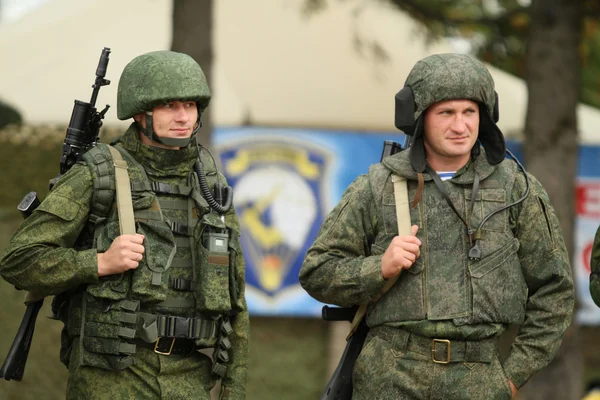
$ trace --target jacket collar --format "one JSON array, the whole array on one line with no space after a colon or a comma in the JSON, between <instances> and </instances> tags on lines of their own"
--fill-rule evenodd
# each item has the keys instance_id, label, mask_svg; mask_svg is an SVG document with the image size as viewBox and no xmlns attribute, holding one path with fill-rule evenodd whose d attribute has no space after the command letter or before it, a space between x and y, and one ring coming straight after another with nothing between
<instances>
[{"instance_id":1,"label":"jacket collar","mask_svg":"<svg viewBox=\"0 0 600 400\"><path fill-rule=\"evenodd\" d=\"M481 153L477 158L476 164L472 157L465 166L459 169L451 180L454 184L473 184L476 170L481 180L485 179L495 171L496 166L490 165L485 154L485 151L482 147ZM395 174L408 180L417 180L417 174L412 167L410 157L410 149L409 149L384 158L382 164ZM433 180L427 172L423 172L423 177L425 181Z\"/></svg>"}]
</instances>

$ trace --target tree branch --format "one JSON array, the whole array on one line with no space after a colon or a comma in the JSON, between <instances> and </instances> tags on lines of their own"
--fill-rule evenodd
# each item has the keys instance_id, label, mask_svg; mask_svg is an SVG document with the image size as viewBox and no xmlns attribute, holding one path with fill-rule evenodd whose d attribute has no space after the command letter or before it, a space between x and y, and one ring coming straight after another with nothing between
<instances>
[{"instance_id":1,"label":"tree branch","mask_svg":"<svg viewBox=\"0 0 600 400\"><path fill-rule=\"evenodd\" d=\"M387 0L390 4L399 9L408 12L414 17L422 21L429 20L451 25L456 26L468 24L487 25L497 25L507 21L516 14L523 12L529 12L530 6L517 7L511 10L509 10L495 17L469 18L450 18L437 10L431 9L414 0Z\"/></svg>"}]
</instances>

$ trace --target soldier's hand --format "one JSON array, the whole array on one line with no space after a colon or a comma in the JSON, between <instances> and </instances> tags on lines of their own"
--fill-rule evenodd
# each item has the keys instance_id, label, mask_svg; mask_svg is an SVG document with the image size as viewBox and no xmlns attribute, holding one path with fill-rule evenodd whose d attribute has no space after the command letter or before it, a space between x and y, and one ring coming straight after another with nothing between
<instances>
[{"instance_id":1,"label":"soldier's hand","mask_svg":"<svg viewBox=\"0 0 600 400\"><path fill-rule=\"evenodd\" d=\"M117 237L106 252L97 254L98 264L98 276L102 276L121 273L130 269L136 269L143 257L144 249L143 244L144 236L140 234L122 235Z\"/></svg>"},{"instance_id":2,"label":"soldier's hand","mask_svg":"<svg viewBox=\"0 0 600 400\"><path fill-rule=\"evenodd\" d=\"M382 257L382 275L384 279L388 279L397 275L404 269L407 269L411 267L420 254L421 241L416 236L418 229L418 225L414 225L411 227L412 235L406 236L395 236Z\"/></svg>"},{"instance_id":3,"label":"soldier's hand","mask_svg":"<svg viewBox=\"0 0 600 400\"><path fill-rule=\"evenodd\" d=\"M515 398L516 394L517 394L518 390L512 381L509 378L509 382L511 389L512 393L512 397L510 398Z\"/></svg>"}]
</instances>

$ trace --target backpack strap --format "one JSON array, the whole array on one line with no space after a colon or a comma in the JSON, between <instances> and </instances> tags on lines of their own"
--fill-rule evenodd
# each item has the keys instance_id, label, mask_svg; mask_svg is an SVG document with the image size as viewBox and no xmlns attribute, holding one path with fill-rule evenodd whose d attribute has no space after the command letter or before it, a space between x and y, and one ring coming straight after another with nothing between
<instances>
[{"instance_id":1,"label":"backpack strap","mask_svg":"<svg viewBox=\"0 0 600 400\"><path fill-rule=\"evenodd\" d=\"M100 228L108 216L116 198L119 215L120 230L121 234L135 234L135 227L130 187L130 181L126 163L117 149L109 145L100 143L86 152L83 157L90 169L93 181L93 191L91 209L89 219L95 230L94 237L94 246L100 231Z\"/></svg>"},{"instance_id":2,"label":"backpack strap","mask_svg":"<svg viewBox=\"0 0 600 400\"><path fill-rule=\"evenodd\" d=\"M398 226L398 236L406 236L411 234L411 226L409 202L408 192L406 179L393 174L391 177L394 187L394 194L396 206L396 211ZM350 331L347 337L347 341L355 333L360 323L366 315L367 308L369 304L363 304L359 306L352 322ZM400 275L400 273L388 280L380 292L371 302L372 304L378 301L396 282Z\"/></svg>"}]
</instances>

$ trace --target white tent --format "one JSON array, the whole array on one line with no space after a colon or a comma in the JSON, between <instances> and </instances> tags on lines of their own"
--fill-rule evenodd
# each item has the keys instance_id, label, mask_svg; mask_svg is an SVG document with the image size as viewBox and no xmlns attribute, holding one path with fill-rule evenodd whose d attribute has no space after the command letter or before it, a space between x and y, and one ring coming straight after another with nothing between
<instances>
[{"instance_id":1,"label":"white tent","mask_svg":"<svg viewBox=\"0 0 600 400\"><path fill-rule=\"evenodd\" d=\"M302 14L303 0L280 2L257 0L251 2L215 0L215 63L213 90L215 95L210 108L217 126L258 125L378 131L393 131L393 95L401 88L409 70L417 60L429 54L458 50L448 40L426 43L423 29L405 15L377 2L363 3L358 13L355 2L332 2L326 10L311 17ZM115 106L118 77L128 61L140 53L170 47L172 0L51 0L17 21L0 24L0 96L20 109L30 123L68 122L74 98L89 101L95 70L101 49L106 46L112 50L107 76L113 83L100 92L98 107L108 103ZM518 137L523 129L527 98L524 81L490 67L499 93L501 114L500 127L508 137ZM600 111L580 104L578 111L581 142L600 143ZM359 52L354 45L356 34L365 45L377 42L390 58L385 62L377 62L365 51ZM118 123L115 110L110 110L105 123Z\"/></svg>"}]
</instances>

